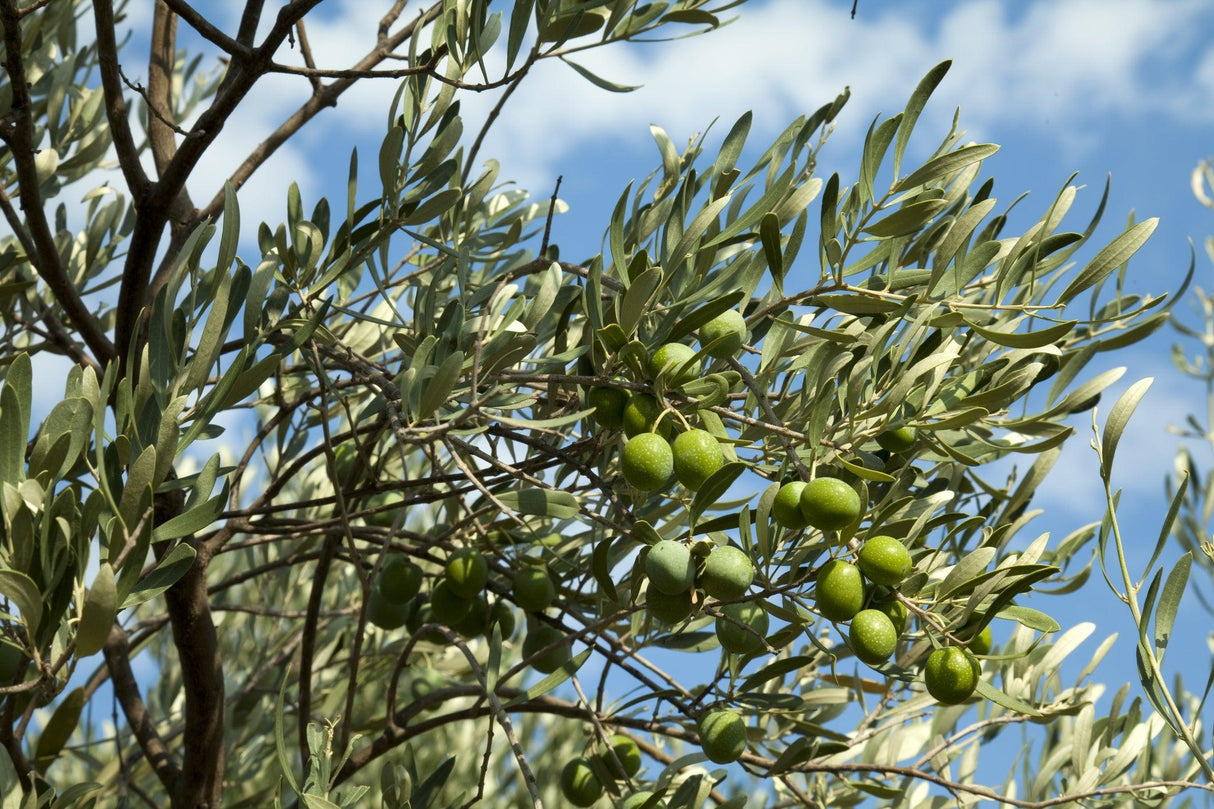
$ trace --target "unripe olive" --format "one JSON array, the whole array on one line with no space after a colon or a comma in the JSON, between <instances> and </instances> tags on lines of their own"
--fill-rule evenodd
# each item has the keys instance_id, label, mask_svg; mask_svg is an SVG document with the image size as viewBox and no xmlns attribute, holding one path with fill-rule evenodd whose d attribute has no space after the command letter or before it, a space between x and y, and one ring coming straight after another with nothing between
<instances>
[{"instance_id":1,"label":"unripe olive","mask_svg":"<svg viewBox=\"0 0 1214 809\"><path fill-rule=\"evenodd\" d=\"M707 556L698 582L708 595L723 601L733 600L743 596L753 581L755 574L754 566L747 554L739 548L729 545L714 547Z\"/></svg>"},{"instance_id":2,"label":"unripe olive","mask_svg":"<svg viewBox=\"0 0 1214 809\"><path fill-rule=\"evenodd\" d=\"M650 548L645 561L645 569L652 586L667 594L672 595L688 590L695 581L695 563L687 546L672 540L660 540Z\"/></svg>"},{"instance_id":3,"label":"unripe olive","mask_svg":"<svg viewBox=\"0 0 1214 809\"><path fill-rule=\"evenodd\" d=\"M740 715L729 709L713 709L702 716L697 724L702 748L707 757L715 763L726 764L737 760L745 750L747 742L745 722Z\"/></svg>"}]
</instances>

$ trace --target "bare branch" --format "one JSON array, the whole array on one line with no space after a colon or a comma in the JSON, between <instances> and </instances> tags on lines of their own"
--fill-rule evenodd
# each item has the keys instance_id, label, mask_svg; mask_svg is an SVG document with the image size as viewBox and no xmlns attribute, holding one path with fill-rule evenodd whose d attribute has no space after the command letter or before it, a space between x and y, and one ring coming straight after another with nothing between
<instances>
[{"instance_id":1,"label":"bare branch","mask_svg":"<svg viewBox=\"0 0 1214 809\"><path fill-rule=\"evenodd\" d=\"M14 0L1 0L0 12L5 48L5 66L12 94L13 123L0 130L0 136L9 146L18 177L20 206L26 218L27 228L35 252L26 254L36 269L98 360L105 363L114 357L114 348L91 311L87 308L59 259L59 254L43 205L35 159L37 145L33 139L32 101L23 59L23 42L18 12ZM107 5L104 0L96 5Z\"/></svg>"},{"instance_id":2,"label":"bare branch","mask_svg":"<svg viewBox=\"0 0 1214 809\"><path fill-rule=\"evenodd\" d=\"M165 5L183 19L201 36L231 56L236 57L248 58L252 53L249 43L233 40L212 24L201 14L184 0L157 0L157 6ZM259 10L262 3L256 2ZM256 18L252 27L256 28Z\"/></svg>"},{"instance_id":3,"label":"bare branch","mask_svg":"<svg viewBox=\"0 0 1214 809\"><path fill-rule=\"evenodd\" d=\"M154 11L148 70L148 88L147 101L150 113L147 124L149 144L158 173L163 175L176 151L173 118L172 86L176 49L176 24L177 16L166 4L165 0L157 0Z\"/></svg>"},{"instance_id":4,"label":"bare branch","mask_svg":"<svg viewBox=\"0 0 1214 809\"><path fill-rule=\"evenodd\" d=\"M228 181L237 189L243 186L262 164L271 156L292 136L326 107L336 106L338 98L357 81L352 78L344 78L324 86L320 93L315 93L251 152L237 169L229 176ZM356 71L365 70L386 59L389 54L409 38L417 27L436 19L441 11L442 3L436 3L395 34L384 39L351 69ZM199 218L217 217L222 211L225 193L221 187L210 202L198 212Z\"/></svg>"},{"instance_id":5,"label":"bare branch","mask_svg":"<svg viewBox=\"0 0 1214 809\"><path fill-rule=\"evenodd\" d=\"M93 3L95 24L97 33L98 63L102 86L105 96L107 117L121 169L128 187L135 198L139 199L147 193L150 182L139 160L139 151L130 127L128 107L123 94L115 33L115 22L111 0L98 0Z\"/></svg>"},{"instance_id":6,"label":"bare branch","mask_svg":"<svg viewBox=\"0 0 1214 809\"><path fill-rule=\"evenodd\" d=\"M180 777L180 771L149 715L130 665L130 649L128 635L122 627L116 624L112 628L103 650L114 691L130 729L146 760L170 795L175 791Z\"/></svg>"}]
</instances>

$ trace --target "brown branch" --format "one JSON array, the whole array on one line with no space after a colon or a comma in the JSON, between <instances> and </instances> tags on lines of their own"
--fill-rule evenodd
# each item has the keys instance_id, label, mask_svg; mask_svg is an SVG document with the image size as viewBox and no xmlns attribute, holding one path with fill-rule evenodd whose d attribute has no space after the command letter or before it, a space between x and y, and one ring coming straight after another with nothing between
<instances>
[{"instance_id":1,"label":"brown branch","mask_svg":"<svg viewBox=\"0 0 1214 809\"><path fill-rule=\"evenodd\" d=\"M308 38L303 20L300 20L296 25L296 35L298 38L301 54L307 67L311 69L315 69L316 65ZM312 76L311 81L313 92L319 92L324 88L319 76Z\"/></svg>"},{"instance_id":2,"label":"brown branch","mask_svg":"<svg viewBox=\"0 0 1214 809\"><path fill-rule=\"evenodd\" d=\"M180 665L185 703L182 770L172 800L172 809L218 809L222 804L222 789L225 764L224 732L224 680L216 630L211 615L207 593L206 572L210 557L205 547L200 547L192 565L183 578L164 593Z\"/></svg>"},{"instance_id":3,"label":"brown branch","mask_svg":"<svg viewBox=\"0 0 1214 809\"><path fill-rule=\"evenodd\" d=\"M158 0L157 6L165 5L183 19L202 37L233 57L249 57L252 52L247 43L243 43L237 40L233 40L212 24L201 14L184 0ZM261 3L258 1L258 17ZM253 24L254 29L257 21L255 17Z\"/></svg>"},{"instance_id":4,"label":"brown branch","mask_svg":"<svg viewBox=\"0 0 1214 809\"><path fill-rule=\"evenodd\" d=\"M149 715L130 665L130 650L128 634L116 623L111 629L103 651L115 694L125 716L128 725L145 758L169 794L173 793L180 777L180 771Z\"/></svg>"},{"instance_id":5,"label":"brown branch","mask_svg":"<svg viewBox=\"0 0 1214 809\"><path fill-rule=\"evenodd\" d=\"M173 79L176 55L176 35L177 15L164 0L158 0L155 6L149 58L149 84L146 99L149 113L148 138L158 176L163 176L177 151L175 134L186 136L186 132L176 125L173 98ZM181 248L187 240L197 219L195 209L184 184L174 198L169 212L170 241L156 277L166 280L177 260ZM144 299L149 300L159 291L160 285L152 282Z\"/></svg>"},{"instance_id":6,"label":"brown branch","mask_svg":"<svg viewBox=\"0 0 1214 809\"><path fill-rule=\"evenodd\" d=\"M246 47L252 46L258 25L259 25L264 4L264 0L248 0L243 11L237 34L237 42Z\"/></svg>"},{"instance_id":7,"label":"brown branch","mask_svg":"<svg viewBox=\"0 0 1214 809\"><path fill-rule=\"evenodd\" d=\"M324 87L319 80L327 78L336 79L347 79L355 81L366 79L403 78L415 75L428 74L437 78L436 69L446 52L446 47L441 45L437 52L424 64L403 68L381 69L331 68L318 68L311 64L302 67L274 62L267 72L306 77L310 79L316 92L322 92Z\"/></svg>"},{"instance_id":8,"label":"brown branch","mask_svg":"<svg viewBox=\"0 0 1214 809\"><path fill-rule=\"evenodd\" d=\"M146 101L148 100L148 92L138 81L133 81L127 77L120 67L119 70L120 77L126 87L137 94ZM177 134L184 136L188 132L174 124L169 120L163 116L148 103L149 113L168 126Z\"/></svg>"},{"instance_id":9,"label":"brown branch","mask_svg":"<svg viewBox=\"0 0 1214 809\"><path fill-rule=\"evenodd\" d=\"M172 215L179 227L187 228L199 221L200 215L192 210L186 217L183 191L187 180L202 156L218 136L233 112L271 63L273 54L289 33L293 24L322 0L294 0L279 12L278 18L266 41L247 58L240 56L234 57L228 73L211 104L198 118L160 173L159 181L145 194L137 196L135 205L137 216L123 270L116 315L116 340L121 359L125 362L134 347L136 335L133 331L149 296L151 270L165 225Z\"/></svg>"},{"instance_id":10,"label":"brown branch","mask_svg":"<svg viewBox=\"0 0 1214 809\"><path fill-rule=\"evenodd\" d=\"M154 10L148 68L148 91L146 100L149 108L148 139L158 173L163 176L176 151L173 120L172 85L176 51L176 38L177 16L163 0L157 0Z\"/></svg>"},{"instance_id":11,"label":"brown branch","mask_svg":"<svg viewBox=\"0 0 1214 809\"><path fill-rule=\"evenodd\" d=\"M325 85L319 93L314 92L310 98L277 127L274 132L257 146L228 178L234 189L242 187L261 165L300 129L325 108L336 106L338 98L357 81L352 78L347 78ZM438 2L391 37L385 38L354 66L352 70L365 70L382 61L398 46L409 39L418 26L423 25L437 18L442 6ZM221 187L208 205L199 211L199 218L217 217L222 211L224 200L224 193Z\"/></svg>"},{"instance_id":12,"label":"brown branch","mask_svg":"<svg viewBox=\"0 0 1214 809\"><path fill-rule=\"evenodd\" d=\"M55 0L38 0L30 5L19 8L19 16L22 18L40 9L45 7Z\"/></svg>"},{"instance_id":13,"label":"brown branch","mask_svg":"<svg viewBox=\"0 0 1214 809\"><path fill-rule=\"evenodd\" d=\"M85 305L62 263L43 205L35 159L37 145L34 141L33 107L28 79L22 58L24 50L19 14L14 0L3 0L0 4L0 17L5 49L4 67L8 75L12 96L12 123L0 130L0 136L9 145L19 182L19 201L26 220L28 232L36 251L27 255L94 355L103 363L113 358L114 348L90 310Z\"/></svg>"},{"instance_id":14,"label":"brown branch","mask_svg":"<svg viewBox=\"0 0 1214 809\"><path fill-rule=\"evenodd\" d=\"M150 182L140 162L139 153L129 122L129 109L123 94L115 33L115 22L111 0L97 0L93 5L97 37L98 65L106 106L106 114L119 164L128 187L136 200L147 193Z\"/></svg>"}]
</instances>

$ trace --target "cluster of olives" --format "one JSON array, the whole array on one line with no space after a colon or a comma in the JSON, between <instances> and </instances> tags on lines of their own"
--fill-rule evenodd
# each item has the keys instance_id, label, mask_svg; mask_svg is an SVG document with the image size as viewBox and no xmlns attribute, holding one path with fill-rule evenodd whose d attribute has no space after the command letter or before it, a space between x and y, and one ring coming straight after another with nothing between
<instances>
[{"instance_id":1,"label":"cluster of olives","mask_svg":"<svg viewBox=\"0 0 1214 809\"><path fill-rule=\"evenodd\" d=\"M373 585L368 606L368 621L381 628L391 630L404 626L414 633L424 624L433 622L448 626L468 639L488 635L495 624L499 626L504 639L512 637L516 627L514 614L505 600L496 600L491 606L485 594L489 576L488 564L483 554L473 548L460 548L449 556L441 573L433 583L426 603L419 597L424 581L423 571L402 555L395 555L386 561ZM536 620L535 615L547 609L556 598L556 588L547 571L540 566L526 565L516 574L512 586L513 601L528 615L528 630L521 650L536 671L546 674L554 672L571 659L571 643L558 627Z\"/></svg>"},{"instance_id":2,"label":"cluster of olives","mask_svg":"<svg viewBox=\"0 0 1214 809\"><path fill-rule=\"evenodd\" d=\"M820 566L815 579L815 604L820 615L834 622L849 622L847 643L857 658L873 667L891 659L907 621L907 607L897 598L896 589L910 572L913 563L905 544L892 536L877 535L868 538L859 549L854 563L843 559L833 559ZM807 482L793 481L781 485L772 504L772 515L779 524L790 529L813 527L823 531L838 530L859 521L862 503L854 488L835 478L819 477ZM957 704L969 698L977 687L981 667L973 653L984 654L990 649L990 627L986 627L967 647L951 646L935 649L924 664L924 679L928 692L942 704ZM902 452L915 442L914 432L902 427L902 431L877 443L888 449ZM888 589L878 596L871 592L873 584Z\"/></svg>"},{"instance_id":3,"label":"cluster of olives","mask_svg":"<svg viewBox=\"0 0 1214 809\"><path fill-rule=\"evenodd\" d=\"M499 626L503 637L511 637L515 629L515 616L504 601L496 601L491 605L485 594L489 576L488 562L480 552L471 548L460 548L449 556L441 573L430 586L428 600L419 597L425 578L422 569L402 555L394 555L385 562L373 584L367 611L369 622L383 629L392 630L405 626L414 633L424 624L433 622L448 626L466 638L473 638L487 635L495 624Z\"/></svg>"},{"instance_id":4,"label":"cluster of olives","mask_svg":"<svg viewBox=\"0 0 1214 809\"><path fill-rule=\"evenodd\" d=\"M754 566L747 554L736 547L728 545L713 547L699 565L687 545L673 540L661 540L649 549L644 566L649 583L646 598L646 611L662 624L676 624L688 618L695 608L691 594L698 589L719 601L733 601L744 596L756 576ZM752 601L720 605L718 609L723 614L716 622L716 633L723 649L738 654L750 654L762 649L768 626L767 614L760 605Z\"/></svg>"},{"instance_id":5,"label":"cluster of olives","mask_svg":"<svg viewBox=\"0 0 1214 809\"><path fill-rule=\"evenodd\" d=\"M635 742L627 736L616 734L610 738L610 751L576 758L567 763L561 773L559 783L564 796L573 806L588 807L597 802L604 792L604 778L616 783L635 776L643 766L641 752ZM703 752L709 760L719 764L727 764L738 760L746 748L747 736L745 721L739 714L727 708L713 708L704 712L698 719L697 730ZM653 798L653 791L641 790L624 797L619 804L623 809L635 809L644 805ZM658 809L665 809L665 802L658 801L655 805Z\"/></svg>"},{"instance_id":6,"label":"cluster of olives","mask_svg":"<svg viewBox=\"0 0 1214 809\"><path fill-rule=\"evenodd\" d=\"M674 479L691 491L698 490L725 462L724 452L716 437L704 429L690 428L673 437L674 425L664 417L664 407L657 397L647 392L631 393L618 387L595 387L589 391L588 398L595 420L604 427L623 430L627 439L620 454L620 470L628 484L642 493L662 490ZM667 343L657 348L649 358L647 371L653 380L663 377L668 387L677 388L697 378L697 370L693 361L697 352L691 346L680 343ZM742 347L745 333L745 322L739 312L730 309L700 327L699 339L704 352L717 360L732 357Z\"/></svg>"},{"instance_id":7,"label":"cluster of olives","mask_svg":"<svg viewBox=\"0 0 1214 809\"><path fill-rule=\"evenodd\" d=\"M623 734L613 734L609 740L610 750L573 759L564 766L559 781L562 793L569 803L578 807L588 807L597 802L604 792L604 779L617 783L633 777L640 771L642 764L642 754L636 742ZM653 795L652 791L637 791L625 797L620 805L626 809L643 806ZM665 808L664 802L658 802L657 807Z\"/></svg>"}]
</instances>

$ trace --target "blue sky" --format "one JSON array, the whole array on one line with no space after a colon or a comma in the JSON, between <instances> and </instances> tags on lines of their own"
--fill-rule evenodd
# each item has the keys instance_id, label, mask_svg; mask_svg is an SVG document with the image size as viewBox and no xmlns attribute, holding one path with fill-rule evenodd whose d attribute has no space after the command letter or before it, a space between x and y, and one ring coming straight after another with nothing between
<instances>
[{"instance_id":1,"label":"blue sky","mask_svg":"<svg viewBox=\"0 0 1214 809\"><path fill-rule=\"evenodd\" d=\"M1131 288L1157 294L1177 288L1190 257L1190 238L1198 245L1196 285L1214 287L1202 243L1214 229L1214 215L1195 201L1188 185L1195 164L1214 150L1214 4L1189 0L937 0L860 0L857 18L849 19L851 0L765 0L737 8L738 21L710 35L661 44L609 48L584 55L579 61L617 83L645 85L634 93L614 95L599 91L561 64L541 64L506 107L479 154L502 162L501 175L546 198L559 174L569 212L557 219L553 234L567 259L595 254L612 206L628 180L645 176L659 161L648 127L660 124L679 145L717 119L717 138L747 109L755 112L751 143L761 148L795 116L812 111L849 85L853 94L819 163L824 177L837 170L845 183L855 176L862 137L874 115L897 113L924 72L946 58L954 64L919 123L910 159L926 154L946 132L956 107L969 138L1003 145L983 173L996 178L995 195L1004 203L1029 190L1024 211L1038 213L1074 171L1085 188L1071 215L1073 227L1087 222L1109 174L1113 184L1104 223L1089 253L1118 234L1129 213L1161 218L1156 234L1131 265ZM1115 483L1125 488L1122 517L1136 555L1146 557L1166 508L1161 489L1178 442L1164 428L1205 407L1200 388L1173 371L1168 353L1175 336L1166 330L1148 343L1091 367L1084 379L1115 363L1129 367L1119 386L1100 406L1103 415L1129 382L1148 375L1157 379L1121 444ZM357 147L373 188L374 162L395 82L383 81L355 89L275 155L241 192L242 219L250 236L259 217L275 223L283 217L287 182L298 181L308 210L320 195L343 198L349 148ZM282 76L268 80L232 118L191 184L195 199L209 199L218 181L308 95L306 80ZM1078 526L1099 519L1103 506L1085 417L1038 503L1047 512L1033 525L1059 539ZM313 48L325 66L344 67L371 46L382 4L356 0L331 0L320 7L326 23L308 28ZM1113 669L1132 673L1132 622L1096 577L1082 598L1050 610L1065 624L1090 619L1098 628L1076 657L1085 660L1103 636L1121 632ZM1178 625L1195 640L1185 657L1169 659L1195 688L1204 681L1209 661L1204 642L1209 618L1190 597ZM126 73L140 81L148 11L131 9L137 34ZM472 132L496 98L495 94L464 98L465 130ZM229 15L223 27L231 31L243 2L217 0L209 5Z\"/></svg>"}]
</instances>

